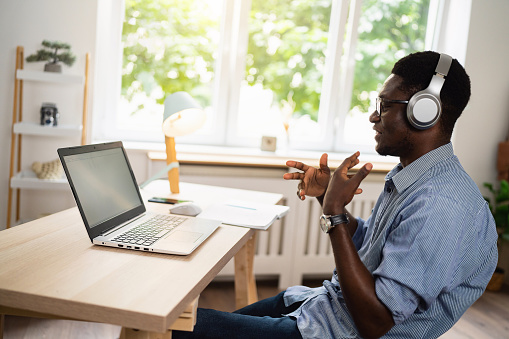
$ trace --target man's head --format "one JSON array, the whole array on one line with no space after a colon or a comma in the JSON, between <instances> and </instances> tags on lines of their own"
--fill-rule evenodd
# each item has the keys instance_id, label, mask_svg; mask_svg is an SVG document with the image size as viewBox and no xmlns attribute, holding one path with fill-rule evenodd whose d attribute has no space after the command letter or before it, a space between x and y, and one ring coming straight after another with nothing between
<instances>
[{"instance_id":1,"label":"man's head","mask_svg":"<svg viewBox=\"0 0 509 339\"><path fill-rule=\"evenodd\" d=\"M373 129L377 132L375 139L377 143L376 150L380 155L387 155L398 156L404 165L411 162L431 150L449 142L455 123L468 102L470 95L470 81L462 66L455 60L453 60L446 79L441 91L442 113L436 124L428 129L421 130L412 126L407 117L407 103L414 94L427 88L435 72L440 54L433 52L419 52L407 56L398 61L393 68L392 73L385 82L379 94L380 99L377 104L377 110L370 117L370 121L374 124Z\"/></svg>"},{"instance_id":2,"label":"man's head","mask_svg":"<svg viewBox=\"0 0 509 339\"><path fill-rule=\"evenodd\" d=\"M464 69L454 58L445 81L440 93L440 97L442 104L442 115L438 123L445 137L450 139L455 123L468 103L470 96L470 79ZM392 69L392 73L402 78L401 90L411 96L416 93L427 88L434 74L440 55L439 53L428 51L411 54L399 60Z\"/></svg>"}]
</instances>

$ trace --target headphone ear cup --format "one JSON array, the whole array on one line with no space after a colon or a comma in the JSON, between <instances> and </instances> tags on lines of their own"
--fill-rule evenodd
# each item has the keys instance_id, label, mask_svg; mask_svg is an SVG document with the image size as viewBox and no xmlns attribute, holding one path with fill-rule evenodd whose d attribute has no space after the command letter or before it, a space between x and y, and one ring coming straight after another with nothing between
<instances>
[{"instance_id":1,"label":"headphone ear cup","mask_svg":"<svg viewBox=\"0 0 509 339\"><path fill-rule=\"evenodd\" d=\"M440 96L442 88L451 66L453 58L446 54L440 54L439 60L435 70L435 75L433 75L427 88L413 95L410 99L407 108L407 117L410 124L417 129L424 130L429 128L436 124L440 117L442 110Z\"/></svg>"},{"instance_id":2,"label":"headphone ear cup","mask_svg":"<svg viewBox=\"0 0 509 339\"><path fill-rule=\"evenodd\" d=\"M441 102L437 97L425 90L415 93L410 99L407 108L407 117L410 124L414 127L421 130L427 129L436 124L441 114Z\"/></svg>"}]
</instances>

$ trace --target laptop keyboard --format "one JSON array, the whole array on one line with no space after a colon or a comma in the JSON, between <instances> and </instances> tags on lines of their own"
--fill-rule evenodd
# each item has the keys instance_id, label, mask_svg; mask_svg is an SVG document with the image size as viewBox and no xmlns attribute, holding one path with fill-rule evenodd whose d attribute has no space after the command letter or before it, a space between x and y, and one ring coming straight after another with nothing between
<instances>
[{"instance_id":1,"label":"laptop keyboard","mask_svg":"<svg viewBox=\"0 0 509 339\"><path fill-rule=\"evenodd\" d=\"M171 215L155 215L154 217L124 233L112 239L112 241L136 245L150 246L151 245L186 220L186 218L178 217Z\"/></svg>"}]
</instances>

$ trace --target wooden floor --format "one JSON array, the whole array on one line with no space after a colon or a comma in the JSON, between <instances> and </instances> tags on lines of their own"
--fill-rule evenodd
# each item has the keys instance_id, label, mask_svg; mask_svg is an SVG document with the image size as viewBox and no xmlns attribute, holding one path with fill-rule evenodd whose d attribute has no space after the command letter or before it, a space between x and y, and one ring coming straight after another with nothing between
<instances>
[{"instance_id":1,"label":"wooden floor","mask_svg":"<svg viewBox=\"0 0 509 339\"><path fill-rule=\"evenodd\" d=\"M505 286L501 292L487 292L471 307L451 330L440 338L445 339L493 339L509 338L509 286ZM72 339L113 339L119 337L120 327L112 325L73 321L41 319L6 316L4 335L4 339L74 338ZM235 307L233 282L212 282L200 296L199 307L212 308L225 311L233 311ZM259 281L258 286L259 298L265 298L278 294L277 281ZM320 281L314 280L304 282L309 286L320 286Z\"/></svg>"}]
</instances>

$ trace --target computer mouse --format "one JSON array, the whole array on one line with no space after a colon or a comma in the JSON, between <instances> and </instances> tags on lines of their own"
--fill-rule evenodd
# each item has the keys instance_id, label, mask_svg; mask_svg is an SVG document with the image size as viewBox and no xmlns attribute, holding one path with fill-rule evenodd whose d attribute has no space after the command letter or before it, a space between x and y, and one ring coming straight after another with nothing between
<instances>
[{"instance_id":1,"label":"computer mouse","mask_svg":"<svg viewBox=\"0 0 509 339\"><path fill-rule=\"evenodd\" d=\"M170 208L170 212L173 214L183 215L190 216L195 216L202 212L201 208L193 203L186 202L184 203L177 204Z\"/></svg>"}]
</instances>

